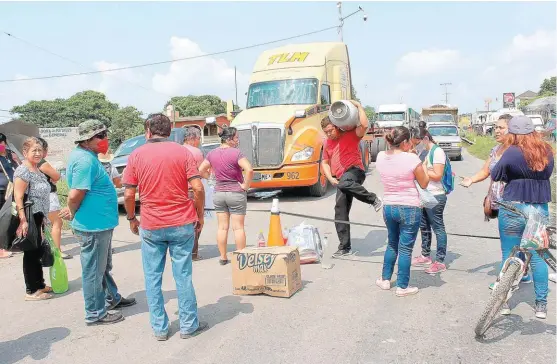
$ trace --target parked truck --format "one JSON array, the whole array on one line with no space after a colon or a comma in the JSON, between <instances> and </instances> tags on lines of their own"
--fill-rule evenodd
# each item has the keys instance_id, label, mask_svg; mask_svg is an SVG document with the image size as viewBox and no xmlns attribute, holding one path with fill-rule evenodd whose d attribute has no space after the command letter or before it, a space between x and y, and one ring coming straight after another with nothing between
<instances>
[{"instance_id":1,"label":"parked truck","mask_svg":"<svg viewBox=\"0 0 557 364\"><path fill-rule=\"evenodd\" d=\"M422 108L422 118L428 125L438 123L451 123L456 125L458 121L458 107L449 105L441 104L436 105Z\"/></svg>"},{"instance_id":2,"label":"parked truck","mask_svg":"<svg viewBox=\"0 0 557 364\"><path fill-rule=\"evenodd\" d=\"M395 127L402 126L409 128L417 127L420 119L420 114L405 104L387 104L383 105L379 105L377 109L377 115L375 123L370 128L365 138L369 145L369 150L370 160L374 162L376 159L379 152L387 150L387 144L385 138L385 134Z\"/></svg>"},{"instance_id":3,"label":"parked truck","mask_svg":"<svg viewBox=\"0 0 557 364\"><path fill-rule=\"evenodd\" d=\"M320 125L321 121L327 114L331 104L338 100L351 99L351 72L347 46L339 42L327 42L289 45L263 52L257 60L253 69L247 94L247 107L235 116L230 125L238 129L239 137L239 148L252 164L255 172L252 187L256 189L266 189L305 188L310 196L322 196L326 193L328 182L320 168L325 137ZM367 169L368 161L368 148L363 140L361 146L363 164Z\"/></svg>"}]
</instances>

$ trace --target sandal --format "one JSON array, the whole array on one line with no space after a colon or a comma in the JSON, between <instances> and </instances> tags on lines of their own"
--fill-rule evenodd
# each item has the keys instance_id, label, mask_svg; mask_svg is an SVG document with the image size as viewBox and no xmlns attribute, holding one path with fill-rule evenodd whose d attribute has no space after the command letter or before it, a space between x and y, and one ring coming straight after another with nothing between
<instances>
[{"instance_id":1,"label":"sandal","mask_svg":"<svg viewBox=\"0 0 557 364\"><path fill-rule=\"evenodd\" d=\"M45 288L38 290L44 293L51 293L53 291L52 288L53 287L47 286L43 287Z\"/></svg>"},{"instance_id":2,"label":"sandal","mask_svg":"<svg viewBox=\"0 0 557 364\"><path fill-rule=\"evenodd\" d=\"M192 261L199 261L203 259L204 258L200 255L199 255L195 254L197 255L192 255Z\"/></svg>"},{"instance_id":3,"label":"sandal","mask_svg":"<svg viewBox=\"0 0 557 364\"><path fill-rule=\"evenodd\" d=\"M225 266L223 265L227 265L229 262L229 260L227 259L219 259L219 264Z\"/></svg>"},{"instance_id":4,"label":"sandal","mask_svg":"<svg viewBox=\"0 0 557 364\"><path fill-rule=\"evenodd\" d=\"M73 257L71 255L61 252L61 258L66 260L68 259L72 259Z\"/></svg>"},{"instance_id":5,"label":"sandal","mask_svg":"<svg viewBox=\"0 0 557 364\"><path fill-rule=\"evenodd\" d=\"M39 290L32 294L26 294L25 299L25 301L38 301L51 299L53 296L52 294L43 292Z\"/></svg>"}]
</instances>

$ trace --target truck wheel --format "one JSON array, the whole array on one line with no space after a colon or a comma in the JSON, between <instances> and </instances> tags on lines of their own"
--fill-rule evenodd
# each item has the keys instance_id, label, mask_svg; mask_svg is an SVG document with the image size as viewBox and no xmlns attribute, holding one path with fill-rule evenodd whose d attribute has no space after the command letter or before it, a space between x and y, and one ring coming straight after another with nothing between
<instances>
[{"instance_id":1,"label":"truck wheel","mask_svg":"<svg viewBox=\"0 0 557 364\"><path fill-rule=\"evenodd\" d=\"M368 143L365 141L361 141L360 146L362 157L362 164L364 168L364 171L367 171L369 166L369 152Z\"/></svg>"},{"instance_id":2,"label":"truck wheel","mask_svg":"<svg viewBox=\"0 0 557 364\"><path fill-rule=\"evenodd\" d=\"M377 150L378 150L377 154L382 151L386 151L388 149L387 146L386 140L382 137L380 137L376 139L377 141Z\"/></svg>"},{"instance_id":3,"label":"truck wheel","mask_svg":"<svg viewBox=\"0 0 557 364\"><path fill-rule=\"evenodd\" d=\"M319 158L318 175L318 181L313 185L308 187L310 197L320 197L324 196L327 191L329 182L328 181L326 177L321 173L321 162L323 151L321 151L320 160Z\"/></svg>"},{"instance_id":4,"label":"truck wheel","mask_svg":"<svg viewBox=\"0 0 557 364\"><path fill-rule=\"evenodd\" d=\"M370 144L370 161L372 162L376 162L376 159L379 152L377 141L378 141L376 137Z\"/></svg>"}]
</instances>

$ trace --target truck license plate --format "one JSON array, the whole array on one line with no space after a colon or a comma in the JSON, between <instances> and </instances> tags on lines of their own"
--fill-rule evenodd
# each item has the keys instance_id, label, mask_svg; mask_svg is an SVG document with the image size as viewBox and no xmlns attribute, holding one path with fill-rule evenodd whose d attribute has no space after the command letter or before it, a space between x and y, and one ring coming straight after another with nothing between
<instances>
[{"instance_id":1,"label":"truck license plate","mask_svg":"<svg viewBox=\"0 0 557 364\"><path fill-rule=\"evenodd\" d=\"M261 174L261 181L268 181L272 179L272 175L270 174Z\"/></svg>"}]
</instances>

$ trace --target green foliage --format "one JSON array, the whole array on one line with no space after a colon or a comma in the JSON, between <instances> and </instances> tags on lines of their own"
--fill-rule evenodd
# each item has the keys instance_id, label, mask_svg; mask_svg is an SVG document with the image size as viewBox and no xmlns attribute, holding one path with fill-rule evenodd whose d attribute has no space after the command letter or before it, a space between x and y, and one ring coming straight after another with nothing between
<instances>
[{"instance_id":1,"label":"green foliage","mask_svg":"<svg viewBox=\"0 0 557 364\"><path fill-rule=\"evenodd\" d=\"M556 94L557 90L557 81L555 76L548 79L544 79L544 80L540 86L540 90L538 94L540 97L551 96Z\"/></svg>"},{"instance_id":2,"label":"green foliage","mask_svg":"<svg viewBox=\"0 0 557 364\"><path fill-rule=\"evenodd\" d=\"M366 115L369 121L374 121L376 117L376 115L375 108L371 106L365 106L364 109L366 113Z\"/></svg>"},{"instance_id":3,"label":"green foliage","mask_svg":"<svg viewBox=\"0 0 557 364\"><path fill-rule=\"evenodd\" d=\"M483 136L477 135L472 132L465 132L465 138L474 142L474 145L468 145L467 143L463 143L471 154L480 159L485 160L488 158L491 150L497 143L493 137L489 136Z\"/></svg>"},{"instance_id":4,"label":"green foliage","mask_svg":"<svg viewBox=\"0 0 557 364\"><path fill-rule=\"evenodd\" d=\"M178 111L180 116L203 116L223 114L226 113L226 102L221 100L219 97L212 95L206 95L198 96L190 95L188 96L180 96L172 97L165 105L165 110L169 103L173 105L175 110Z\"/></svg>"},{"instance_id":5,"label":"green foliage","mask_svg":"<svg viewBox=\"0 0 557 364\"><path fill-rule=\"evenodd\" d=\"M60 206L63 208L67 206L67 197L69 192L69 188L67 183L65 179L61 179L56 183L58 198L59 196ZM68 221L64 220L63 221L63 230L70 230L70 225Z\"/></svg>"},{"instance_id":6,"label":"green foliage","mask_svg":"<svg viewBox=\"0 0 557 364\"><path fill-rule=\"evenodd\" d=\"M352 100L354 100L361 103L361 100L358 98L357 93L352 83L351 85L351 90Z\"/></svg>"},{"instance_id":7,"label":"green foliage","mask_svg":"<svg viewBox=\"0 0 557 364\"><path fill-rule=\"evenodd\" d=\"M115 111L112 116L112 121L110 129L110 135L109 135L111 147L114 149L124 141L130 138L144 133L144 127L143 120L141 117L141 112L134 107L128 106L129 107L122 108Z\"/></svg>"}]
</instances>

